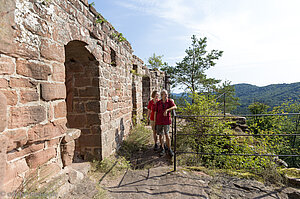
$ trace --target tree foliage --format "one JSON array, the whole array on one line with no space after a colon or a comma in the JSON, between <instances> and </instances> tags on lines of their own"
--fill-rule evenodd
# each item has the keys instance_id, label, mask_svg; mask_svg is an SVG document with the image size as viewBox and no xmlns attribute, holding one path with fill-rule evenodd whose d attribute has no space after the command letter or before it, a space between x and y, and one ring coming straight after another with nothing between
<instances>
[{"instance_id":1,"label":"tree foliage","mask_svg":"<svg viewBox=\"0 0 300 199\"><path fill-rule=\"evenodd\" d=\"M280 116L276 115L274 116L254 117L248 118L247 123L249 127L254 134L300 134L300 129L299 122L300 118L299 115L289 115L291 116L282 115ZM300 140L299 136L267 136L265 139L270 143L274 143L269 145L270 148L273 147L273 154L300 154ZM272 109L268 106L262 103L255 102L249 106L251 113L256 114L271 114L294 113L300 113L300 102L294 101L289 101L291 102L284 103L279 106L277 106ZM300 157L282 157L283 160L287 162L290 167L300 167Z\"/></svg>"},{"instance_id":2,"label":"tree foliage","mask_svg":"<svg viewBox=\"0 0 300 199\"><path fill-rule=\"evenodd\" d=\"M262 87L260 87L248 84L235 84L236 95L240 100L240 104L234 112L236 114L246 114L250 113L248 106L254 102L259 102L268 105L271 109L289 101L300 101L300 82L296 83L288 84L274 84Z\"/></svg>"},{"instance_id":3,"label":"tree foliage","mask_svg":"<svg viewBox=\"0 0 300 199\"><path fill-rule=\"evenodd\" d=\"M191 117L183 121L177 120L180 125L178 129L177 142L177 151L204 153L208 155L181 154L178 159L180 164L191 166L198 166L202 165L208 167L224 169L240 170L244 170L261 175L268 169L275 167L274 163L270 157L243 156L231 155L233 156L213 155L214 154L272 154L278 151L285 143L280 139L270 139L266 137L259 137L231 136L236 134L236 132L230 128L229 123L231 122L217 117L211 117L212 116L220 115L219 106L215 99L207 96L194 93L190 97L194 99L194 103L190 103L186 102L187 105L181 109L183 115L197 115L202 117ZM229 135L227 136L211 136L208 134L216 134ZM187 134L189 135L180 135L180 133ZM210 117L204 117L209 115Z\"/></svg>"},{"instance_id":4,"label":"tree foliage","mask_svg":"<svg viewBox=\"0 0 300 199\"><path fill-rule=\"evenodd\" d=\"M148 58L147 62L148 62L150 68L155 69L155 70L164 68L168 66L169 65L165 62L163 62L163 55L156 55L154 52L152 56Z\"/></svg>"},{"instance_id":5,"label":"tree foliage","mask_svg":"<svg viewBox=\"0 0 300 199\"><path fill-rule=\"evenodd\" d=\"M190 47L185 51L186 55L181 62L176 63L175 67L167 66L162 69L168 73L173 84L172 87L178 86L182 86L192 92L196 92L211 91L216 88L216 84L221 81L213 78L208 78L205 71L212 67L216 65L216 61L223 55L223 51L215 50L207 51L207 39L206 37L198 39L194 34L191 39L192 39L192 43Z\"/></svg>"},{"instance_id":6,"label":"tree foliage","mask_svg":"<svg viewBox=\"0 0 300 199\"><path fill-rule=\"evenodd\" d=\"M256 102L252 103L252 104L248 106L248 108L252 114L263 114L267 112L267 111L270 107L267 105L259 102Z\"/></svg>"},{"instance_id":7,"label":"tree foliage","mask_svg":"<svg viewBox=\"0 0 300 199\"><path fill-rule=\"evenodd\" d=\"M233 85L232 86L230 81L224 81L218 88L216 93L217 95L217 100L220 104L220 108L223 108L224 106L224 96L225 98L225 110L227 113L231 113L234 110L240 105L238 96L237 98L235 92L235 88Z\"/></svg>"}]
</instances>

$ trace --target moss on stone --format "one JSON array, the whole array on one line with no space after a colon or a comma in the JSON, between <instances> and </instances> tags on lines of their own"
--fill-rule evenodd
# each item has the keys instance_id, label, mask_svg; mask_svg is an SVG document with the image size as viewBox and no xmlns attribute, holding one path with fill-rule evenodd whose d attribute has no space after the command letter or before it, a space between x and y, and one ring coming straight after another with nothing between
<instances>
[{"instance_id":1,"label":"moss on stone","mask_svg":"<svg viewBox=\"0 0 300 199\"><path fill-rule=\"evenodd\" d=\"M296 168L283 168L278 171L282 174L284 174L288 177L295 178L300 178L300 169Z\"/></svg>"}]
</instances>

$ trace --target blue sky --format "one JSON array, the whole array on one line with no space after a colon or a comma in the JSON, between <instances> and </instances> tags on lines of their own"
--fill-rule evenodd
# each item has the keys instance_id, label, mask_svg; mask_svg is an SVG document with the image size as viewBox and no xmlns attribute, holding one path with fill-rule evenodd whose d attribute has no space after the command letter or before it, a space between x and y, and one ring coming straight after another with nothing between
<instances>
[{"instance_id":1,"label":"blue sky","mask_svg":"<svg viewBox=\"0 0 300 199\"><path fill-rule=\"evenodd\" d=\"M223 80L230 80L233 84L240 83L248 83L260 86L278 83L285 83L300 82L300 0L294 0L173 0L95 0L95 7L118 31L123 33L132 46L135 54L145 61L154 53L158 55L164 55L163 59L171 65L182 60L185 55L185 51L191 44L191 37L194 33L198 38L206 36L208 40L208 49L224 50L223 55L214 67L207 71L208 76Z\"/></svg>"}]
</instances>

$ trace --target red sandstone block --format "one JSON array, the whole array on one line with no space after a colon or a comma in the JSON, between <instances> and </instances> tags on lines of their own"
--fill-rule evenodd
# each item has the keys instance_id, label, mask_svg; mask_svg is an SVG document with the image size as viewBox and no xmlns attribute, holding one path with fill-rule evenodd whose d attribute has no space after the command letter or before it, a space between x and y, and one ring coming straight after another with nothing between
<instances>
[{"instance_id":1,"label":"red sandstone block","mask_svg":"<svg viewBox=\"0 0 300 199\"><path fill-rule=\"evenodd\" d=\"M78 0L69 0L73 6L74 6L80 11L82 11L82 9L81 5Z\"/></svg>"},{"instance_id":2,"label":"red sandstone block","mask_svg":"<svg viewBox=\"0 0 300 199\"><path fill-rule=\"evenodd\" d=\"M77 73L81 73L85 71L84 70L84 65L78 62L69 62L69 61L64 64L66 64L67 76L69 72ZM82 77L82 75L80 74L79 77Z\"/></svg>"},{"instance_id":3,"label":"red sandstone block","mask_svg":"<svg viewBox=\"0 0 300 199\"><path fill-rule=\"evenodd\" d=\"M56 152L55 148L51 148L47 149L37 152L26 157L26 161L29 167L32 168L37 168L37 167L42 165L49 161L51 159L55 157L56 156Z\"/></svg>"},{"instance_id":4,"label":"red sandstone block","mask_svg":"<svg viewBox=\"0 0 300 199\"><path fill-rule=\"evenodd\" d=\"M23 182L23 178L22 178L18 176L14 178L5 182L3 185L3 192L6 193L10 193L18 189L19 187L20 189L20 187Z\"/></svg>"},{"instance_id":5,"label":"red sandstone block","mask_svg":"<svg viewBox=\"0 0 300 199\"><path fill-rule=\"evenodd\" d=\"M44 147L44 143L41 143L37 144L27 145L26 147L19 151L11 151L11 152L7 154L7 161L10 161L20 157L22 157L29 154L36 152L43 149Z\"/></svg>"},{"instance_id":6,"label":"red sandstone block","mask_svg":"<svg viewBox=\"0 0 300 199\"><path fill-rule=\"evenodd\" d=\"M65 57L64 46L56 43L47 39L41 39L41 50L40 48L41 55L44 59L45 58L49 60L55 60L59 62L64 62Z\"/></svg>"},{"instance_id":7,"label":"red sandstone block","mask_svg":"<svg viewBox=\"0 0 300 199\"><path fill-rule=\"evenodd\" d=\"M97 87L87 87L84 89L80 89L79 92L79 96L82 97L93 97L98 99L100 94L98 93L100 93L100 89Z\"/></svg>"},{"instance_id":8,"label":"red sandstone block","mask_svg":"<svg viewBox=\"0 0 300 199\"><path fill-rule=\"evenodd\" d=\"M66 97L66 88L64 84L58 84L46 83L42 83L41 86L41 96L45 101L49 101L59 99L65 99Z\"/></svg>"},{"instance_id":9,"label":"red sandstone block","mask_svg":"<svg viewBox=\"0 0 300 199\"><path fill-rule=\"evenodd\" d=\"M69 165L72 164L74 154L75 146L75 142L73 139L73 141L63 144L62 145L62 159L64 167Z\"/></svg>"},{"instance_id":10,"label":"red sandstone block","mask_svg":"<svg viewBox=\"0 0 300 199\"><path fill-rule=\"evenodd\" d=\"M90 67L85 67L85 69L84 73L86 77L93 77L91 78L99 76L99 70L97 66L88 66Z\"/></svg>"},{"instance_id":11,"label":"red sandstone block","mask_svg":"<svg viewBox=\"0 0 300 199\"><path fill-rule=\"evenodd\" d=\"M55 64L57 63L53 64L53 69L52 80L60 82L65 82L65 65L63 64Z\"/></svg>"},{"instance_id":12,"label":"red sandstone block","mask_svg":"<svg viewBox=\"0 0 300 199\"><path fill-rule=\"evenodd\" d=\"M78 23L84 26L86 26L85 21L84 15L82 14L78 14L77 19Z\"/></svg>"},{"instance_id":13,"label":"red sandstone block","mask_svg":"<svg viewBox=\"0 0 300 199\"><path fill-rule=\"evenodd\" d=\"M68 126L72 128L76 128L85 127L87 122L86 115L69 115L67 116L68 120Z\"/></svg>"},{"instance_id":14,"label":"red sandstone block","mask_svg":"<svg viewBox=\"0 0 300 199\"><path fill-rule=\"evenodd\" d=\"M98 46L97 47L93 49L91 53L95 56L96 60L103 60L103 53L101 45L100 46L97 42ZM94 31L96 33L93 33L97 35L95 36L101 40L104 40L104 36L98 31L98 28L94 28L93 32Z\"/></svg>"},{"instance_id":15,"label":"red sandstone block","mask_svg":"<svg viewBox=\"0 0 300 199\"><path fill-rule=\"evenodd\" d=\"M7 88L8 86L8 80L1 78L0 81L0 88Z\"/></svg>"},{"instance_id":16,"label":"red sandstone block","mask_svg":"<svg viewBox=\"0 0 300 199\"><path fill-rule=\"evenodd\" d=\"M84 102L73 102L74 110L74 112L79 113L84 113L85 111Z\"/></svg>"},{"instance_id":17,"label":"red sandstone block","mask_svg":"<svg viewBox=\"0 0 300 199\"><path fill-rule=\"evenodd\" d=\"M54 105L54 114L55 118L66 117L67 113L67 111L66 102L64 101L62 102L57 103L59 104Z\"/></svg>"},{"instance_id":18,"label":"red sandstone block","mask_svg":"<svg viewBox=\"0 0 300 199\"><path fill-rule=\"evenodd\" d=\"M79 138L81 134L81 130L77 129L72 129L74 128L70 129L71 128L67 129L66 134L67 135L63 138L62 143L67 143Z\"/></svg>"},{"instance_id":19,"label":"red sandstone block","mask_svg":"<svg viewBox=\"0 0 300 199\"><path fill-rule=\"evenodd\" d=\"M19 160L11 163L7 163L6 168L6 174L4 180L4 184L5 184L12 180L17 178L17 176L29 170L29 168L24 158ZM5 185L4 187L6 187Z\"/></svg>"},{"instance_id":20,"label":"red sandstone block","mask_svg":"<svg viewBox=\"0 0 300 199\"><path fill-rule=\"evenodd\" d=\"M80 131L81 129L81 134L83 135L87 135L91 134L91 133L90 129L84 128L85 129L81 128Z\"/></svg>"},{"instance_id":21,"label":"red sandstone block","mask_svg":"<svg viewBox=\"0 0 300 199\"><path fill-rule=\"evenodd\" d=\"M59 163L52 163L41 167L41 169L39 171L39 179L40 179L39 183L42 183L49 179L54 175L58 173L61 169L61 167L57 164Z\"/></svg>"},{"instance_id":22,"label":"red sandstone block","mask_svg":"<svg viewBox=\"0 0 300 199\"><path fill-rule=\"evenodd\" d=\"M28 130L28 143L32 143L34 142L46 140L50 140L50 139L58 136L64 133L65 132L64 129L59 126L55 126L53 123L49 123L45 125L38 125Z\"/></svg>"},{"instance_id":23,"label":"red sandstone block","mask_svg":"<svg viewBox=\"0 0 300 199\"><path fill-rule=\"evenodd\" d=\"M67 119L65 118L61 118L63 119L58 119L54 121L53 122L54 126L55 126L60 129L63 133L67 130L66 123L67 125Z\"/></svg>"},{"instance_id":24,"label":"red sandstone block","mask_svg":"<svg viewBox=\"0 0 300 199\"><path fill-rule=\"evenodd\" d=\"M0 132L2 132L7 126L7 100L5 95L0 91Z\"/></svg>"},{"instance_id":25,"label":"red sandstone block","mask_svg":"<svg viewBox=\"0 0 300 199\"><path fill-rule=\"evenodd\" d=\"M97 87L99 87L99 78L93 78L92 81L92 86Z\"/></svg>"},{"instance_id":26,"label":"red sandstone block","mask_svg":"<svg viewBox=\"0 0 300 199\"><path fill-rule=\"evenodd\" d=\"M104 132L108 130L109 126L106 122L104 125L103 123L100 127L101 131Z\"/></svg>"},{"instance_id":27,"label":"red sandstone block","mask_svg":"<svg viewBox=\"0 0 300 199\"><path fill-rule=\"evenodd\" d=\"M89 6L88 0L80 0L83 4L84 2L84 5Z\"/></svg>"},{"instance_id":28,"label":"red sandstone block","mask_svg":"<svg viewBox=\"0 0 300 199\"><path fill-rule=\"evenodd\" d=\"M12 128L25 127L32 124L37 124L45 120L46 118L46 112L43 106L29 106L27 107L12 107L10 111L10 115L9 128Z\"/></svg>"},{"instance_id":29,"label":"red sandstone block","mask_svg":"<svg viewBox=\"0 0 300 199\"><path fill-rule=\"evenodd\" d=\"M27 137L26 130L20 129L19 130L15 130L3 132L5 133L3 134L9 138L9 144L7 150L8 151L10 151L17 148L24 146L27 142Z\"/></svg>"},{"instance_id":30,"label":"red sandstone block","mask_svg":"<svg viewBox=\"0 0 300 199\"><path fill-rule=\"evenodd\" d=\"M91 129L92 134L100 134L101 132L100 125L94 125L96 126L92 126Z\"/></svg>"},{"instance_id":31,"label":"red sandstone block","mask_svg":"<svg viewBox=\"0 0 300 199\"><path fill-rule=\"evenodd\" d=\"M103 23L102 25L102 29L104 33L108 34L109 33L109 29L108 25L105 24L107 23Z\"/></svg>"},{"instance_id":32,"label":"red sandstone block","mask_svg":"<svg viewBox=\"0 0 300 199\"><path fill-rule=\"evenodd\" d=\"M8 75L13 74L14 70L15 70L15 66L14 59L9 57L4 57L1 53L0 56L0 75Z\"/></svg>"},{"instance_id":33,"label":"red sandstone block","mask_svg":"<svg viewBox=\"0 0 300 199\"><path fill-rule=\"evenodd\" d=\"M17 60L16 64L17 68L17 70L16 68L18 74L28 77L31 77L35 79L42 80L47 80L49 75L51 74L51 70L49 66L41 62L35 62L24 60Z\"/></svg>"},{"instance_id":34,"label":"red sandstone block","mask_svg":"<svg viewBox=\"0 0 300 199\"><path fill-rule=\"evenodd\" d=\"M94 134L96 135L81 135L78 140L79 140L80 146L93 147L101 146L101 142L100 135Z\"/></svg>"},{"instance_id":35,"label":"red sandstone block","mask_svg":"<svg viewBox=\"0 0 300 199\"><path fill-rule=\"evenodd\" d=\"M51 102L47 108L47 117L49 121L52 121L54 118L54 108Z\"/></svg>"},{"instance_id":36,"label":"red sandstone block","mask_svg":"<svg viewBox=\"0 0 300 199\"><path fill-rule=\"evenodd\" d=\"M101 114L101 119L103 122L104 123L108 123L110 121L111 117L109 113L108 112L104 112L106 113Z\"/></svg>"},{"instance_id":37,"label":"red sandstone block","mask_svg":"<svg viewBox=\"0 0 300 199\"><path fill-rule=\"evenodd\" d=\"M20 90L20 103L24 104L29 102L38 101L39 99L39 95L37 91L38 90L29 90L25 89L27 90Z\"/></svg>"},{"instance_id":38,"label":"red sandstone block","mask_svg":"<svg viewBox=\"0 0 300 199\"><path fill-rule=\"evenodd\" d=\"M0 134L0 147L1 145L0 150L0 192L2 191L2 187L4 178L5 176L6 170L6 166L7 154L6 156L7 151L8 139L6 136Z\"/></svg>"},{"instance_id":39,"label":"red sandstone block","mask_svg":"<svg viewBox=\"0 0 300 199\"><path fill-rule=\"evenodd\" d=\"M22 43L15 43L14 48L14 52L21 57L28 59L39 59L39 55L40 57L38 46L32 46L32 44Z\"/></svg>"},{"instance_id":40,"label":"red sandstone block","mask_svg":"<svg viewBox=\"0 0 300 199\"><path fill-rule=\"evenodd\" d=\"M9 105L13 106L17 104L18 100L17 92L13 90L4 90L0 91L6 96L7 101L7 105Z\"/></svg>"},{"instance_id":41,"label":"red sandstone block","mask_svg":"<svg viewBox=\"0 0 300 199\"><path fill-rule=\"evenodd\" d=\"M112 111L113 109L113 103L110 101L108 101L107 104L107 109L108 111Z\"/></svg>"},{"instance_id":42,"label":"red sandstone block","mask_svg":"<svg viewBox=\"0 0 300 199\"><path fill-rule=\"evenodd\" d=\"M87 117L87 125L88 127L93 125L98 124L100 125L101 122L98 114L88 114L86 115Z\"/></svg>"},{"instance_id":43,"label":"red sandstone block","mask_svg":"<svg viewBox=\"0 0 300 199\"><path fill-rule=\"evenodd\" d=\"M111 62L111 59L110 54L109 54L105 52L103 54L103 61L108 64L112 63Z\"/></svg>"},{"instance_id":44,"label":"red sandstone block","mask_svg":"<svg viewBox=\"0 0 300 199\"><path fill-rule=\"evenodd\" d=\"M100 102L98 101L90 101L86 103L86 111L98 113L100 112Z\"/></svg>"},{"instance_id":45,"label":"red sandstone block","mask_svg":"<svg viewBox=\"0 0 300 199\"><path fill-rule=\"evenodd\" d=\"M15 87L17 88L21 87L22 88L35 88L37 85L37 83L31 81L31 80L23 78L12 78L14 77L10 78L10 87L15 88Z\"/></svg>"},{"instance_id":46,"label":"red sandstone block","mask_svg":"<svg viewBox=\"0 0 300 199\"><path fill-rule=\"evenodd\" d=\"M46 141L47 145L47 147L54 147L58 146L59 142L60 144L60 139L58 138L54 138L56 139L52 139L48 141Z\"/></svg>"},{"instance_id":47,"label":"red sandstone block","mask_svg":"<svg viewBox=\"0 0 300 199\"><path fill-rule=\"evenodd\" d=\"M75 79L75 87L82 87L91 86L91 78L87 77L82 77L82 75L78 76L76 76Z\"/></svg>"}]
</instances>

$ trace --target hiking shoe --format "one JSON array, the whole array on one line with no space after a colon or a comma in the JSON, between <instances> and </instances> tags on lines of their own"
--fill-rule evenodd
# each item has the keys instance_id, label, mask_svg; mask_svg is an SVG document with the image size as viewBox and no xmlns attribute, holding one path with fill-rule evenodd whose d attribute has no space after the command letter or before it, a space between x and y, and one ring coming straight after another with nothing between
<instances>
[{"instance_id":1,"label":"hiking shoe","mask_svg":"<svg viewBox=\"0 0 300 199\"><path fill-rule=\"evenodd\" d=\"M169 148L168 152L171 157L174 156L174 153L171 148L170 150Z\"/></svg>"},{"instance_id":2,"label":"hiking shoe","mask_svg":"<svg viewBox=\"0 0 300 199\"><path fill-rule=\"evenodd\" d=\"M159 147L157 143L155 143L154 147L154 151L158 151Z\"/></svg>"},{"instance_id":3,"label":"hiking shoe","mask_svg":"<svg viewBox=\"0 0 300 199\"><path fill-rule=\"evenodd\" d=\"M165 155L165 149L163 147L160 153L160 157L161 156Z\"/></svg>"}]
</instances>

